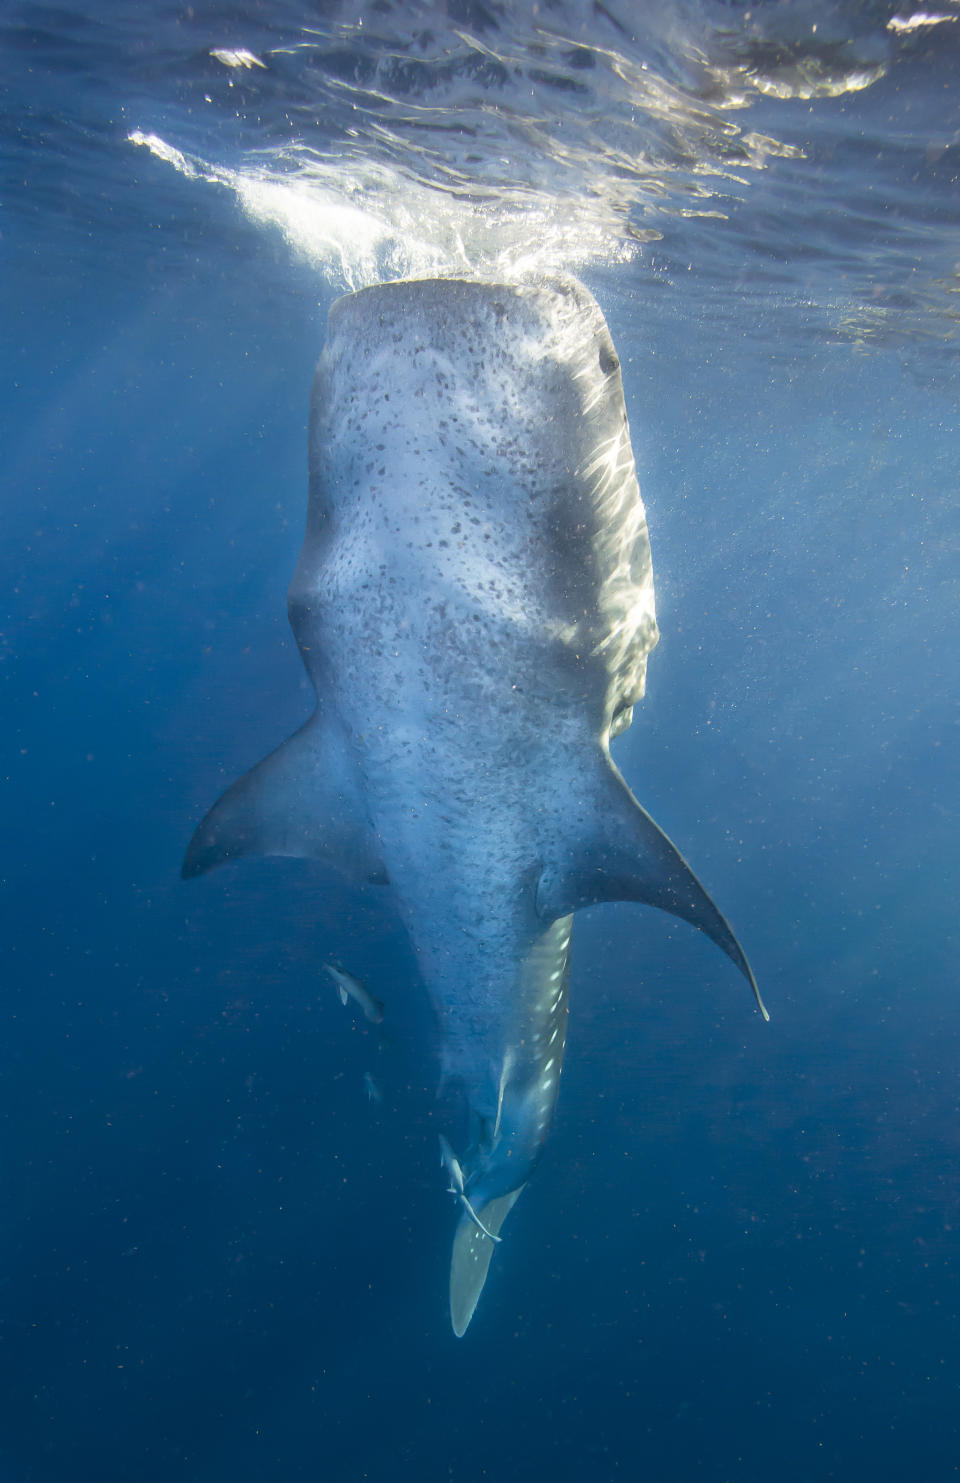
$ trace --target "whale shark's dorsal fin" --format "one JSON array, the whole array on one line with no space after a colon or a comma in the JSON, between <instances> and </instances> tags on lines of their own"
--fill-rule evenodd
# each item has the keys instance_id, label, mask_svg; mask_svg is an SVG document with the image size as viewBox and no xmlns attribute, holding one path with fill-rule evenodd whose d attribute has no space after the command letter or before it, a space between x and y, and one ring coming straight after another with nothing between
<instances>
[{"instance_id":1,"label":"whale shark's dorsal fin","mask_svg":"<svg viewBox=\"0 0 960 1483\"><path fill-rule=\"evenodd\" d=\"M474 1211L464 1213L455 1232L450 1272L450 1311L453 1330L457 1337L462 1337L470 1323L485 1282L494 1248L494 1237L499 1240L499 1230L523 1189L522 1185L516 1189L487 1203L481 1210L482 1224Z\"/></svg>"},{"instance_id":2,"label":"whale shark's dorsal fin","mask_svg":"<svg viewBox=\"0 0 960 1483\"><path fill-rule=\"evenodd\" d=\"M537 912L547 922L599 902L630 900L657 907L697 927L728 955L750 984L763 1019L770 1020L748 961L729 924L671 841L640 805L608 755L588 780L584 779L583 793L572 793L565 801L565 818L558 832L563 840L575 839L576 847L545 862L537 890Z\"/></svg>"},{"instance_id":3,"label":"whale shark's dorsal fin","mask_svg":"<svg viewBox=\"0 0 960 1483\"><path fill-rule=\"evenodd\" d=\"M196 830L183 862L182 876L193 877L245 855L272 855L317 859L339 870L352 882L385 884L387 879L363 800L362 787L341 726L317 710L304 726L228 789L211 809Z\"/></svg>"}]
</instances>

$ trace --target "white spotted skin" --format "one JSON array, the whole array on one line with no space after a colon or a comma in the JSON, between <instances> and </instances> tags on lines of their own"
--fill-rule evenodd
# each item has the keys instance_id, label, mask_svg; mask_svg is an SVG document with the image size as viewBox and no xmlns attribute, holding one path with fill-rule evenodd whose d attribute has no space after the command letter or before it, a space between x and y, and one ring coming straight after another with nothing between
<instances>
[{"instance_id":1,"label":"white spotted skin","mask_svg":"<svg viewBox=\"0 0 960 1483\"><path fill-rule=\"evenodd\" d=\"M310 505L305 543L289 594L290 620L318 695L335 708L349 738L377 841L440 1025L445 1073L463 1082L472 1111L493 1126L505 1053L517 1055L503 1089L499 1158L492 1148L468 1174L478 1184L514 1150L517 1187L543 1141L555 1104L565 1037L570 921L552 927L536 915L536 891L543 860L580 799L583 770L604 759L609 736L623 728L643 691L647 655L657 641L649 547L631 448L618 364L602 314L587 290L567 278L538 286L508 286L452 279L388 284L346 297L334 304L313 391L310 442Z\"/></svg>"}]
</instances>

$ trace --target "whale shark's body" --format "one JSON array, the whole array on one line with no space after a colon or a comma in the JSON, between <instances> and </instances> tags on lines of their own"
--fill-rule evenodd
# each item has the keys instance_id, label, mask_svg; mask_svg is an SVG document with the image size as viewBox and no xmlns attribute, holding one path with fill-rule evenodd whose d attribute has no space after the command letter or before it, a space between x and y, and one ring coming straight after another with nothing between
<instances>
[{"instance_id":1,"label":"whale shark's body","mask_svg":"<svg viewBox=\"0 0 960 1483\"><path fill-rule=\"evenodd\" d=\"M608 740L626 727L644 690L647 656L657 642L651 562L617 359L603 316L589 292L570 278L524 286L448 279L392 283L352 294L334 303L312 393L308 530L289 594L290 620L317 696L317 709L303 728L223 796L194 836L183 869L188 876L245 853L310 856L392 886L439 1022L445 1083L460 1086L469 1111L469 1136L456 1162L463 1205L450 1266L452 1327L461 1335L472 1317L500 1228L539 1158L555 1107L566 1034L572 912L598 901L632 899L669 910L707 932L757 988L736 938L678 853L634 799L609 756Z\"/></svg>"}]
</instances>

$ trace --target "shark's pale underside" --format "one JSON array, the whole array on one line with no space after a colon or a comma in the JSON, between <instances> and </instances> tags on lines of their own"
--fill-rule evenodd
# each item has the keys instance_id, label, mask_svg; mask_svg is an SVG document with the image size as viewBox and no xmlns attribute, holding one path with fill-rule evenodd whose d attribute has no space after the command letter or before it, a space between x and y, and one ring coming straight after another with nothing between
<instances>
[{"instance_id":1,"label":"shark's pale underside","mask_svg":"<svg viewBox=\"0 0 960 1483\"><path fill-rule=\"evenodd\" d=\"M572 913L597 901L632 900L663 908L699 928L727 953L756 991L753 975L730 927L674 847L635 800L609 755L609 739L629 726L657 634L648 532L637 482L617 356L601 311L590 294L571 278L525 285L446 279L390 283L347 296L334 303L313 389L310 432L310 492L306 536L289 594L289 618L318 700L305 726L226 792L198 828L183 865L187 877L248 853L319 858L357 880L390 882L440 1027L444 1081L460 1085L471 1117L451 1181L460 1209L450 1273L451 1319L459 1336L472 1317L502 1225L538 1161L554 1113L566 1037Z\"/></svg>"}]
</instances>

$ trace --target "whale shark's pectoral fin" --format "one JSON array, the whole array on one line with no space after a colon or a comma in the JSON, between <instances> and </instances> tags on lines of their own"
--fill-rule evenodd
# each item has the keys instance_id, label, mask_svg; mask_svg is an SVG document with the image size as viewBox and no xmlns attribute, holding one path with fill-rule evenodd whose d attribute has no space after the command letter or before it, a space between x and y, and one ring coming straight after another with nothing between
<instances>
[{"instance_id":1,"label":"whale shark's pectoral fin","mask_svg":"<svg viewBox=\"0 0 960 1483\"><path fill-rule=\"evenodd\" d=\"M561 827L561 847L554 860L546 862L537 889L537 912L543 920L552 920L589 905L613 901L634 901L660 908L697 927L728 955L750 984L763 1019L769 1019L749 963L730 926L671 841L636 800L615 765L607 758L601 770L586 783L580 795L568 803Z\"/></svg>"},{"instance_id":2,"label":"whale shark's pectoral fin","mask_svg":"<svg viewBox=\"0 0 960 1483\"><path fill-rule=\"evenodd\" d=\"M461 1217L455 1234L450 1268L450 1311L453 1330L458 1338L464 1334L472 1318L485 1282L495 1244L500 1241L499 1230L523 1189L522 1185L508 1194L489 1200L478 1212L463 1198L467 1207Z\"/></svg>"},{"instance_id":3,"label":"whale shark's pectoral fin","mask_svg":"<svg viewBox=\"0 0 960 1483\"><path fill-rule=\"evenodd\" d=\"M385 885L387 878L365 807L362 787L341 726L318 709L304 726L232 786L221 797L198 826L181 867L184 879L196 876L229 861L248 855L271 855L317 859L337 869L354 883L373 882Z\"/></svg>"}]
</instances>

